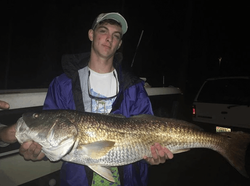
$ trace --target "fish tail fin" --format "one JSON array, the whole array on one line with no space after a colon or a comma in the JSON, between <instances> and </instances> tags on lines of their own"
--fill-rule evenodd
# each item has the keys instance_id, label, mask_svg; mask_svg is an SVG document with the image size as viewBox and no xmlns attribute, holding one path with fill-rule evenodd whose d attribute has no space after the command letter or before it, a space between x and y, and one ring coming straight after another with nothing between
<instances>
[{"instance_id":1,"label":"fish tail fin","mask_svg":"<svg viewBox=\"0 0 250 186\"><path fill-rule=\"evenodd\" d=\"M246 151L250 142L250 134L242 132L226 132L220 134L227 137L226 138L223 144L223 145L219 151L229 162L232 166L236 168L242 175L248 178L250 178L249 177L246 171L245 166Z\"/></svg>"}]
</instances>

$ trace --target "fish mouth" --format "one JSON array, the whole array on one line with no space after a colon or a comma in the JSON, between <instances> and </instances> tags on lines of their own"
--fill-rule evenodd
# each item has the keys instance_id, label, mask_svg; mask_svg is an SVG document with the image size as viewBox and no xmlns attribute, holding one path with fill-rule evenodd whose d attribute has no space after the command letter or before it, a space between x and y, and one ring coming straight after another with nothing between
<instances>
[{"instance_id":1,"label":"fish mouth","mask_svg":"<svg viewBox=\"0 0 250 186\"><path fill-rule=\"evenodd\" d=\"M20 117L17 122L16 129L16 131L15 136L20 144L21 144L26 141L29 140L28 134L27 136L25 132L28 128L29 128L23 118L24 117Z\"/></svg>"},{"instance_id":2,"label":"fish mouth","mask_svg":"<svg viewBox=\"0 0 250 186\"><path fill-rule=\"evenodd\" d=\"M23 117L21 117L17 120L16 131L20 131L20 127L24 124L26 124L24 120L23 121ZM17 132L16 133L17 135Z\"/></svg>"},{"instance_id":3,"label":"fish mouth","mask_svg":"<svg viewBox=\"0 0 250 186\"><path fill-rule=\"evenodd\" d=\"M20 117L17 121L17 124L21 124L26 122L24 120L23 117ZM18 128L18 125L17 126Z\"/></svg>"}]
</instances>

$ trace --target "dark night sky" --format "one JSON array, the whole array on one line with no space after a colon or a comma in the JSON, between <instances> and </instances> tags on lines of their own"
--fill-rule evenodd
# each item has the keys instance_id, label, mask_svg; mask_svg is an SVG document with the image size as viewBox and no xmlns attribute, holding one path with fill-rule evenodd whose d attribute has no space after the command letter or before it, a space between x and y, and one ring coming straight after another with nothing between
<instances>
[{"instance_id":1,"label":"dark night sky","mask_svg":"<svg viewBox=\"0 0 250 186\"><path fill-rule=\"evenodd\" d=\"M117 11L124 15L129 25L129 30L124 37L122 50L124 57L124 67L129 68L136 50L136 46L142 31L144 32L132 69L136 75L147 77L149 82L154 86L160 86L163 74L166 80L166 85L183 86L183 82L189 88L194 90L206 78L221 75L249 75L250 68L249 61L249 6L247 2L207 1L181 1L167 0L163 1L143 0L128 2L124 0L66 1L61 2L53 1L46 3L42 1L25 1L11 0L1 5L2 13L4 9L7 13L2 17L1 38L1 70L2 68L0 87L2 89L29 88L48 87L49 82L56 76L62 73L60 61L62 54L86 52L90 50L90 43L87 37L87 32L95 17L102 12ZM221 54L222 58L222 69L219 75L218 64L218 58Z\"/></svg>"}]
</instances>

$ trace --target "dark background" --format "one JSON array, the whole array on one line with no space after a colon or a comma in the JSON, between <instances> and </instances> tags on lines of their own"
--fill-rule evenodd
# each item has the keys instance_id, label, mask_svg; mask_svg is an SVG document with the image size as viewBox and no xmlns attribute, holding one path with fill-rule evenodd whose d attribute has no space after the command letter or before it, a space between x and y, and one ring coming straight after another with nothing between
<instances>
[{"instance_id":1,"label":"dark background","mask_svg":"<svg viewBox=\"0 0 250 186\"><path fill-rule=\"evenodd\" d=\"M249 58L249 3L245 1L216 1L185 0L181 1L169 0L160 1L150 0L127 1L123 0L59 1L52 0L48 1L28 1L10 0L1 2L1 39L0 46L1 58L0 89L41 88L46 88L54 77L62 73L61 64L62 54L86 52L90 50L90 42L87 36L87 32L96 16L100 13L113 11L121 13L127 20L129 28L123 39L123 45L121 49L124 59L123 66L131 70L140 77L146 77L151 86L163 86L163 76L165 80L165 86L171 85L181 88L185 95L193 96L203 81L209 77L236 75L249 75L250 69ZM142 30L144 31L137 51L136 49ZM222 62L219 67L218 57L222 57ZM134 58L133 68L130 67Z\"/></svg>"},{"instance_id":2,"label":"dark background","mask_svg":"<svg viewBox=\"0 0 250 186\"><path fill-rule=\"evenodd\" d=\"M208 77L227 76L249 76L250 68L249 43L250 39L249 14L250 5L248 1L170 0L135 0L131 1L119 0L77 0L59 1L53 0L47 1L5 0L0 3L1 20L0 61L0 89L47 88L54 77L62 73L61 64L61 58L63 54L86 52L90 50L90 42L87 36L87 32L96 16L103 12L120 12L127 20L129 28L124 37L121 49L124 59L123 66L141 77L146 77L148 82L153 86L163 86L163 76L165 81L165 86L171 85L181 88L185 98L192 100L202 82ZM249 179L244 178L221 156L217 153L206 149L196 149L189 152L176 155L174 159L158 166L150 167L149 185L249 185ZM138 50L136 49L142 31L144 31ZM218 62L219 57L223 58L220 66ZM45 177L38 180L44 183ZM134 62L131 68L133 58Z\"/></svg>"}]
</instances>

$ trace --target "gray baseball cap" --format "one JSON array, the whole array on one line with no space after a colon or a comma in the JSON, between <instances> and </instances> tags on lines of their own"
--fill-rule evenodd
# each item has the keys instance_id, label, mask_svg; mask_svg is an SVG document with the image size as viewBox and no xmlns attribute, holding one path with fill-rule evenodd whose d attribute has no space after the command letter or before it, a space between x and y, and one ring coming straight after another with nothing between
<instances>
[{"instance_id":1,"label":"gray baseball cap","mask_svg":"<svg viewBox=\"0 0 250 186\"><path fill-rule=\"evenodd\" d=\"M92 29L94 29L97 24L102 21L106 19L112 19L116 21L121 24L122 28L122 32L123 36L127 31L128 27L128 25L124 17L118 13L114 12L110 12L112 13L103 13L99 14L97 18L95 20L92 25Z\"/></svg>"}]
</instances>

